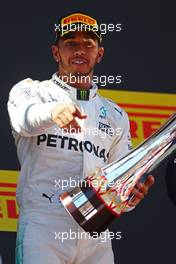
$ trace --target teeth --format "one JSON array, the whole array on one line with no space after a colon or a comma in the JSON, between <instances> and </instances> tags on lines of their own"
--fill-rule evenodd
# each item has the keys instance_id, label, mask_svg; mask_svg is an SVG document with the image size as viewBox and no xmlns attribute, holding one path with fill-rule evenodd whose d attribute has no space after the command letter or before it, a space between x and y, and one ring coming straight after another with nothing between
<instances>
[{"instance_id":1,"label":"teeth","mask_svg":"<svg viewBox=\"0 0 176 264\"><path fill-rule=\"evenodd\" d=\"M80 64L86 63L82 60L73 60L73 63Z\"/></svg>"},{"instance_id":2,"label":"teeth","mask_svg":"<svg viewBox=\"0 0 176 264\"><path fill-rule=\"evenodd\" d=\"M80 61L75 61L75 63L82 64L84 62Z\"/></svg>"}]
</instances>

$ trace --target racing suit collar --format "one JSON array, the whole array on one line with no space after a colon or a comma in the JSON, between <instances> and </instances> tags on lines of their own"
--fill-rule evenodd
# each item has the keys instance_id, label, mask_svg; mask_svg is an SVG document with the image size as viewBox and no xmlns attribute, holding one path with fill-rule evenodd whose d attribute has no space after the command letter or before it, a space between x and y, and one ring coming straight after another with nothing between
<instances>
[{"instance_id":1,"label":"racing suit collar","mask_svg":"<svg viewBox=\"0 0 176 264\"><path fill-rule=\"evenodd\" d=\"M91 89L86 90L84 89L78 89L71 86L64 82L58 77L57 73L54 73L52 77L52 81L61 88L63 89L67 92L74 98L77 100L79 100L86 101L91 100L96 97L97 89L98 89L97 85L93 82L92 81L92 85Z\"/></svg>"}]
</instances>

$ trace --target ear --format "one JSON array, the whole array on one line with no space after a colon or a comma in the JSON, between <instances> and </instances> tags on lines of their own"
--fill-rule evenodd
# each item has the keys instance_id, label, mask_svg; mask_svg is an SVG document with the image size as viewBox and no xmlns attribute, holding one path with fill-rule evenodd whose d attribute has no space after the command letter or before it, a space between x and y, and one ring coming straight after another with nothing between
<instances>
[{"instance_id":1,"label":"ear","mask_svg":"<svg viewBox=\"0 0 176 264\"><path fill-rule=\"evenodd\" d=\"M96 60L97 63L101 63L99 62L101 61L104 54L104 47L99 47L98 50L98 52Z\"/></svg>"},{"instance_id":2,"label":"ear","mask_svg":"<svg viewBox=\"0 0 176 264\"><path fill-rule=\"evenodd\" d=\"M60 62L60 58L59 49L57 45L52 45L52 47L51 48L53 57L57 64L58 63Z\"/></svg>"}]
</instances>

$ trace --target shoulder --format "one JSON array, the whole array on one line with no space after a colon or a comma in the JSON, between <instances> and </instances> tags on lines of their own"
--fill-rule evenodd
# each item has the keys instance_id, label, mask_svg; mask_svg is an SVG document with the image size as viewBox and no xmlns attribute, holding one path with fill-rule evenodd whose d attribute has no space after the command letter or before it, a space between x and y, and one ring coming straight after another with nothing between
<instances>
[{"instance_id":1,"label":"shoulder","mask_svg":"<svg viewBox=\"0 0 176 264\"><path fill-rule=\"evenodd\" d=\"M24 91L25 93L25 90L27 94L28 92L28 91L32 89L38 85L39 81L37 80L32 80L31 78L27 78L23 80L22 80L13 86L10 92L11 95L19 91Z\"/></svg>"},{"instance_id":2,"label":"shoulder","mask_svg":"<svg viewBox=\"0 0 176 264\"><path fill-rule=\"evenodd\" d=\"M25 78L27 79L22 80L13 86L10 92L10 96L14 96L19 93L23 93L27 95L30 95L31 93L35 93L39 94L43 92L41 91L50 86L48 85L52 85L51 84L50 80L41 81L37 80L34 80L30 78Z\"/></svg>"}]
</instances>

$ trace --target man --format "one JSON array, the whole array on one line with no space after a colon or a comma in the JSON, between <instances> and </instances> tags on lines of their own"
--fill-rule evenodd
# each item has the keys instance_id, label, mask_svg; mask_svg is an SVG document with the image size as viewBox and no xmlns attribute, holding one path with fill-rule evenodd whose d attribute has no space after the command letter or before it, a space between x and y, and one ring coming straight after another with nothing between
<instances>
[{"instance_id":1,"label":"man","mask_svg":"<svg viewBox=\"0 0 176 264\"><path fill-rule=\"evenodd\" d=\"M71 233L77 234L83 231L68 214L59 202L58 197L63 192L72 188L69 183L74 180L78 182L91 173L98 167L102 167L106 164L119 159L129 152L130 139L129 132L129 121L126 113L112 102L100 96L97 92L97 86L92 81L95 64L99 64L103 56L104 50L101 44L101 33L92 27L98 26L96 20L84 14L76 13L61 19L56 29L56 41L52 48L52 54L58 65L58 71L52 76L51 80L41 82L26 79L14 86L10 93L8 107L13 133L17 147L17 151L21 167L20 179L17 190L17 199L20 209L16 253L16 263L32 264L67 263L101 264L114 263L111 241L102 242L98 239L88 239L68 238L61 242L62 235ZM133 192L135 196L128 206L136 206L148 191L149 187L153 184L153 178L149 177L144 184L139 184ZM120 129L120 133L110 133L107 128ZM95 128L98 133L93 133ZM60 235L55 238L56 233Z\"/></svg>"}]
</instances>

